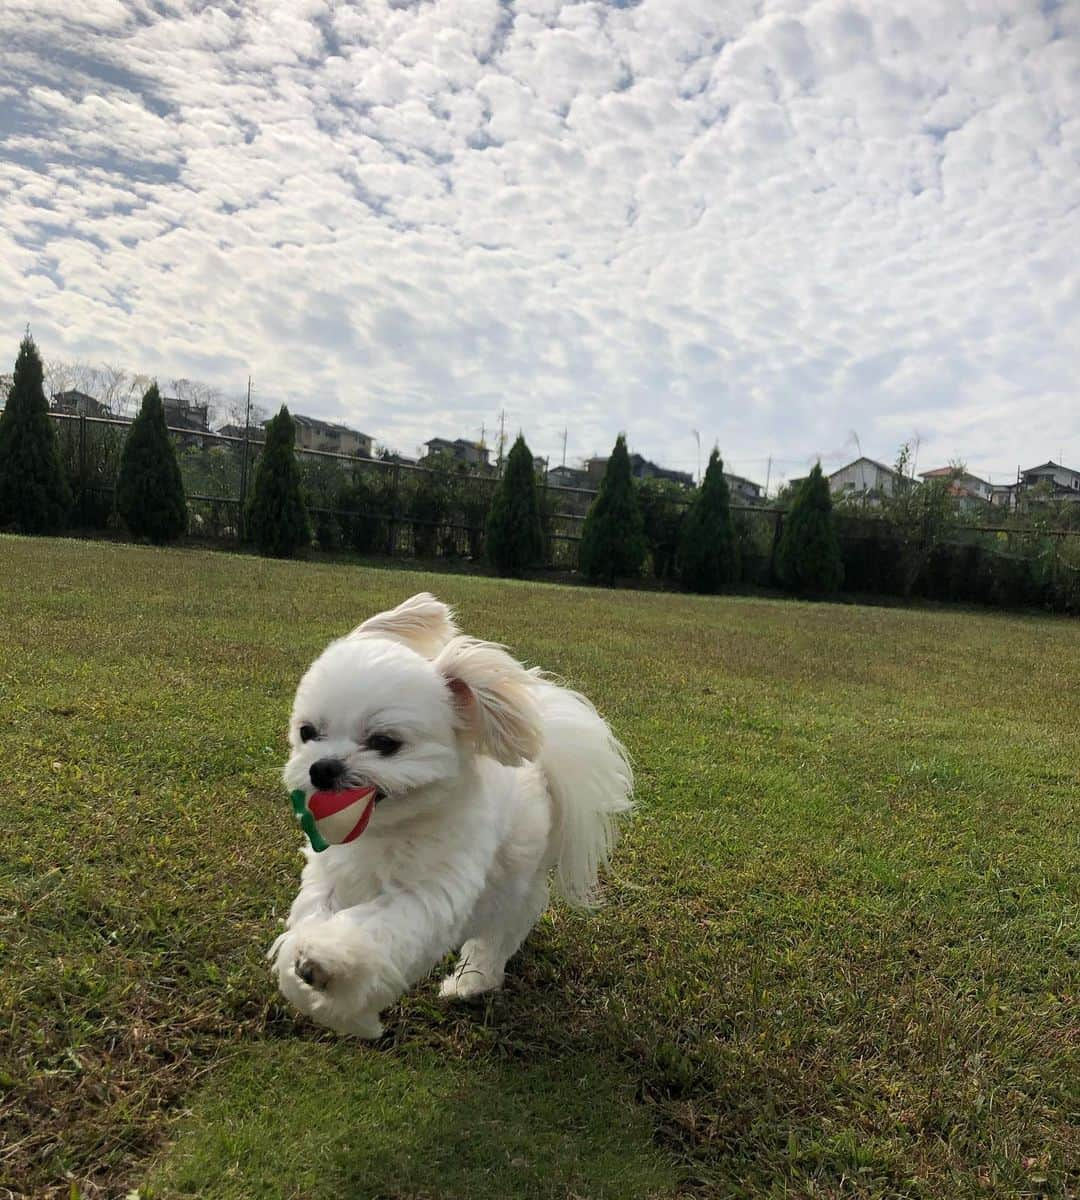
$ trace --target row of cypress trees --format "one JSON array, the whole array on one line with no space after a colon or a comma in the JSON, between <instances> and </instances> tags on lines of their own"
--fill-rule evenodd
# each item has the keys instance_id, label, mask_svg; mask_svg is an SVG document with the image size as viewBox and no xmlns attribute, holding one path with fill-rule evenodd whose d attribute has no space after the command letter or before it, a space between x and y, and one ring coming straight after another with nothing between
<instances>
[{"instance_id":1,"label":"row of cypress trees","mask_svg":"<svg viewBox=\"0 0 1080 1200\"><path fill-rule=\"evenodd\" d=\"M30 534L56 534L67 526L74 498L61 462L56 432L44 393L42 359L29 332L21 342L7 402L0 419L0 528ZM188 528L188 510L179 463L166 426L163 403L156 382L148 388L125 439L115 489L115 510L132 536L163 544L179 538ZM284 407L268 428L267 440L245 517L249 535L263 554L289 554L310 541L310 530L295 468L293 423Z\"/></svg>"},{"instance_id":2,"label":"row of cypress trees","mask_svg":"<svg viewBox=\"0 0 1080 1200\"><path fill-rule=\"evenodd\" d=\"M7 405L0 419L0 527L31 533L57 533L65 526L72 503L44 393L42 362L29 332L21 343ZM187 530L188 514L182 479L156 383L146 391L124 444L115 494L116 511L132 534L161 544L174 540ZM598 495L586 516L580 546L580 568L588 578L610 585L638 574L647 552L644 524L624 436L619 434ZM295 426L284 406L269 425L245 518L246 534L261 553L285 557L310 544L311 530L295 459ZM818 465L801 485L785 519L777 553L778 572L784 585L802 594L828 594L842 582L842 564L828 486ZM680 580L689 590L712 593L738 581L738 545L721 458L714 449L703 481L685 514L677 556ZM518 574L542 562L544 543L532 455L522 435L517 437L486 517L486 543L489 560L503 573Z\"/></svg>"},{"instance_id":3,"label":"row of cypress trees","mask_svg":"<svg viewBox=\"0 0 1080 1200\"><path fill-rule=\"evenodd\" d=\"M608 463L601 489L585 520L580 548L580 567L590 578L611 585L619 578L637 575L646 554L645 532L624 437L620 434ZM783 522L776 558L778 578L787 589L802 595L826 595L835 592L843 581L843 564L827 481L818 463L801 483ZM738 541L731 513L729 491L718 450L713 449L702 484L690 504L683 521L677 554L678 575L684 587L692 591L712 594L739 581Z\"/></svg>"}]
</instances>

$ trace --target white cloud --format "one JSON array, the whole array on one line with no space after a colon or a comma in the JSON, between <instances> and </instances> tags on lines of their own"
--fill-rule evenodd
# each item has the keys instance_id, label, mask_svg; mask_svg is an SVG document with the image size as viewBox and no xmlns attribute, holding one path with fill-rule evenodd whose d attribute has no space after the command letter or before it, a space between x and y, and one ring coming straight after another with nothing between
<instances>
[{"instance_id":1,"label":"white cloud","mask_svg":"<svg viewBox=\"0 0 1080 1200\"><path fill-rule=\"evenodd\" d=\"M696 428L743 474L799 470L813 454L843 454L853 430L866 451L888 459L900 441L919 433L923 462L961 456L982 471L1008 476L1020 461L1080 453L1070 414L1080 366L1080 12L1070 4L917 0L901 11L868 0L646 1L628 7L594 0L458 0L262 3L239 9L99 0L77 6L33 0L1 11L0 116L7 149L0 162L0 314L13 350L28 319L49 356L106 358L170 378L202 375L229 392L253 373L262 399L346 420L409 452L432 434L490 434L502 407L539 453L559 452L565 426L571 457L605 450L621 428L641 452L674 466L694 466Z\"/></svg>"}]
</instances>

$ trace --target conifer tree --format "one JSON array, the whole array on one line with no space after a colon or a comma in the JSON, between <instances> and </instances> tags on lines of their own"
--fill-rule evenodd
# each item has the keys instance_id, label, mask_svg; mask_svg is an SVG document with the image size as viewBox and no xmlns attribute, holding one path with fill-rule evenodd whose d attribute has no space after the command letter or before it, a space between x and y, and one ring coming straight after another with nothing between
<instances>
[{"instance_id":1,"label":"conifer tree","mask_svg":"<svg viewBox=\"0 0 1080 1200\"><path fill-rule=\"evenodd\" d=\"M167 430L163 403L157 386L154 382L144 394L138 414L132 423L123 446L116 487L116 511L134 537L146 537L158 545L173 541L186 531L188 514L184 488L175 450Z\"/></svg>"},{"instance_id":2,"label":"conifer tree","mask_svg":"<svg viewBox=\"0 0 1080 1200\"><path fill-rule=\"evenodd\" d=\"M43 385L43 364L31 335L27 332L21 343L5 408L0 416L0 528L10 528L26 534L55 534L65 526L72 504L71 489L61 463L56 433L49 415Z\"/></svg>"},{"instance_id":3,"label":"conifer tree","mask_svg":"<svg viewBox=\"0 0 1080 1200\"><path fill-rule=\"evenodd\" d=\"M608 463L598 495L590 507L584 523L579 550L579 564L585 576L612 585L618 577L638 576L647 550L643 522L632 477L629 457L624 436L620 433Z\"/></svg>"},{"instance_id":4,"label":"conifer tree","mask_svg":"<svg viewBox=\"0 0 1080 1200\"><path fill-rule=\"evenodd\" d=\"M683 527L679 551L680 578L685 587L695 592L714 593L724 586L735 582L738 576L738 549L730 508L729 491L718 450L714 449L711 454L704 479L687 512Z\"/></svg>"},{"instance_id":5,"label":"conifer tree","mask_svg":"<svg viewBox=\"0 0 1080 1200\"><path fill-rule=\"evenodd\" d=\"M795 492L790 509L786 515L777 552L777 570L784 587L800 594L823 595L835 592L843 581L843 564L838 536L836 531L829 485L818 462Z\"/></svg>"},{"instance_id":6,"label":"conifer tree","mask_svg":"<svg viewBox=\"0 0 1080 1200\"><path fill-rule=\"evenodd\" d=\"M295 458L295 426L287 408L283 406L266 427L266 441L260 458L246 518L246 534L262 555L287 558L311 543L311 532L307 511L301 494L300 475Z\"/></svg>"},{"instance_id":7,"label":"conifer tree","mask_svg":"<svg viewBox=\"0 0 1080 1200\"><path fill-rule=\"evenodd\" d=\"M540 562L543 556L543 538L533 458L523 436L519 434L508 456L505 472L493 496L486 523L486 550L489 560L504 574L517 575L521 570Z\"/></svg>"}]
</instances>

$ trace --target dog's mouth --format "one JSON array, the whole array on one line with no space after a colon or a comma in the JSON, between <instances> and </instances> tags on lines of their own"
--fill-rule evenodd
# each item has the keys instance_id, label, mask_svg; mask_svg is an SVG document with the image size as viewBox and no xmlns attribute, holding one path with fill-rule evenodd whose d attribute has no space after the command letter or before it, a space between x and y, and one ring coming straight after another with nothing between
<instances>
[{"instance_id":1,"label":"dog's mouth","mask_svg":"<svg viewBox=\"0 0 1080 1200\"><path fill-rule=\"evenodd\" d=\"M377 803L383 798L383 794L373 785L335 790L319 790L308 795L301 790L294 791L291 796L295 813L316 852L326 849L328 845L341 845L350 843L360 836L367 827Z\"/></svg>"}]
</instances>

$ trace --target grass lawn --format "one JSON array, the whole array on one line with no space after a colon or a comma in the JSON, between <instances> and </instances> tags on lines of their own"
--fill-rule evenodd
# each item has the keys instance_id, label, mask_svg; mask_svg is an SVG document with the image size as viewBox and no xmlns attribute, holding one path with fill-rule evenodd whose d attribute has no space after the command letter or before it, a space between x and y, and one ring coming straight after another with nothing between
<instances>
[{"instance_id":1,"label":"grass lawn","mask_svg":"<svg viewBox=\"0 0 1080 1200\"><path fill-rule=\"evenodd\" d=\"M83 542L0 538L0 747L8 796L0 818L0 1191L147 1195L470 1200L483 1198L864 1197L1075 1196L1080 1158L1080 947L1078 943L1080 626L1065 619L602 591ZM273 994L263 955L296 888L299 840L279 778L288 705L299 674L329 638L425 587L458 606L464 627L562 675L591 695L632 750L640 809L619 851L600 914L550 911L513 964L505 991L473 1007L441 1007L428 981L391 1012L380 1044L349 1043L295 1020Z\"/></svg>"}]
</instances>

